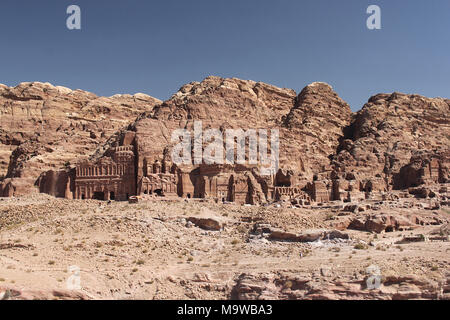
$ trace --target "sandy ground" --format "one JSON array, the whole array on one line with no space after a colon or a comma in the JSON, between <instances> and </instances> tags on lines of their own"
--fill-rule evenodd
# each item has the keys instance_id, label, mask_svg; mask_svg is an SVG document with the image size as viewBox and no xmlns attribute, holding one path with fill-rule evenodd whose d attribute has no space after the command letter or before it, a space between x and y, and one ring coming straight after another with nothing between
<instances>
[{"instance_id":1,"label":"sandy ground","mask_svg":"<svg viewBox=\"0 0 450 320\"><path fill-rule=\"evenodd\" d=\"M100 299L229 299L240 274L276 274L285 273L313 278L332 278L331 282L337 282L341 279L361 279L370 265L377 266L383 276L396 275L412 275L438 281L449 274L450 242L438 241L395 244L405 236L415 234L429 234L437 226L423 226L412 231L392 232L382 234L345 230L351 239L326 240L305 243L272 241L262 238L249 237L255 221L295 232L314 229L331 229L330 210L245 206L189 201L164 202L148 200L137 203L72 200L56 199L46 195L35 195L17 199L0 199L0 288L31 292L30 298L59 298L52 291L74 289L70 285L80 280L79 290L85 298ZM207 231L187 221L188 217L210 217L224 224L223 231ZM361 240L370 245L362 249L354 248ZM439 214L449 216L450 211L443 209Z\"/></svg>"}]
</instances>

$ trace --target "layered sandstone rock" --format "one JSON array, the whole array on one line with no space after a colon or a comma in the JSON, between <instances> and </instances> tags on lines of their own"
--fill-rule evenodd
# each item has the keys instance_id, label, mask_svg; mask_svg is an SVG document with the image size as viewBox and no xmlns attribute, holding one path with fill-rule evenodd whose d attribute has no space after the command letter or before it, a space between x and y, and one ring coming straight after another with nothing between
<instances>
[{"instance_id":1,"label":"layered sandstone rock","mask_svg":"<svg viewBox=\"0 0 450 320\"><path fill-rule=\"evenodd\" d=\"M196 82L185 85L167 101L156 107L153 112L143 116L131 126L138 134L140 144L147 153L162 154L163 148L169 145L170 135L174 129L185 128L193 130L193 120L201 120L204 129L213 128L225 129L229 128L256 129L280 129L280 167L287 170L294 170L296 177L300 174L312 178L313 174L328 169L330 164L329 157L334 154L339 143L339 138L343 136L343 129L350 124L352 114L349 107L333 90L327 83L314 83L306 87L297 97L294 90L279 88L258 82L214 77L209 77L200 83Z\"/></svg>"},{"instance_id":2,"label":"layered sandstone rock","mask_svg":"<svg viewBox=\"0 0 450 320\"><path fill-rule=\"evenodd\" d=\"M142 149L146 154L161 157L165 147L171 146L170 140L173 130L183 128L193 131L193 120L202 120L203 129L215 128L223 130L229 128L256 129L268 129L280 127L283 116L287 114L292 107L296 96L295 91L288 89L284 89L258 82L235 79L227 79L216 77L209 77L201 82L194 82L184 86L168 100L154 108L153 112L145 114L132 125L132 130L137 131L137 138Z\"/></svg>"},{"instance_id":3,"label":"layered sandstone rock","mask_svg":"<svg viewBox=\"0 0 450 320\"><path fill-rule=\"evenodd\" d=\"M295 104L288 114L283 120L283 125L286 129L283 141L284 151L290 161L288 167L303 173L307 178L312 178L314 174L320 173L331 170L329 158L334 155L339 144L339 140L343 137L345 128L350 125L352 114L351 110L348 104L340 98L330 85L324 83L316 82L305 87L297 97Z\"/></svg>"},{"instance_id":4,"label":"layered sandstone rock","mask_svg":"<svg viewBox=\"0 0 450 320\"><path fill-rule=\"evenodd\" d=\"M450 149L442 152L418 154L413 156L408 164L402 167L399 172L393 175L393 184L395 189L404 189L419 186L423 184L444 183L449 183Z\"/></svg>"},{"instance_id":5,"label":"layered sandstone rock","mask_svg":"<svg viewBox=\"0 0 450 320\"><path fill-rule=\"evenodd\" d=\"M267 189L266 178L259 176L252 166L240 165L236 166L226 165L178 165L175 171L171 159L171 151L176 142L171 141L172 131L185 128L194 133L194 121L202 121L202 130L210 128L223 130L230 129L268 129L281 127L281 117L288 113L295 100L295 91L288 89L283 89L261 83L236 79L225 79L217 77L208 77L204 81L191 83L184 86L168 100L157 106L151 111L144 113L125 130L119 132L96 151L91 159L94 163L103 157L110 157L116 147L128 144L133 145L136 158L136 166L135 170L138 183L141 184L148 180L150 174L174 174L169 179L176 181L178 195L185 197L211 197L223 201L230 201L242 203L260 203L266 201ZM123 138L128 135L134 137L129 141Z\"/></svg>"},{"instance_id":6,"label":"layered sandstone rock","mask_svg":"<svg viewBox=\"0 0 450 320\"><path fill-rule=\"evenodd\" d=\"M231 294L231 299L242 300L277 300L281 299L298 300L359 300L363 299L392 300L425 299L446 299L445 290L442 290L442 282L446 283L446 279L433 280L413 275L395 276L380 277L380 286L375 289L370 289L367 284L370 276L354 278L349 277L345 278L333 278L325 275L322 279L318 278L314 278L307 274L299 275L284 271L285 272L259 274L253 273L243 273L237 278ZM323 267L323 274L328 274Z\"/></svg>"},{"instance_id":7,"label":"layered sandstone rock","mask_svg":"<svg viewBox=\"0 0 450 320\"><path fill-rule=\"evenodd\" d=\"M160 162L166 167L172 168L170 154L175 143L171 139L171 134L178 129L187 129L193 134L195 127L195 121L201 121L202 129L220 129L223 134L226 129L279 129L280 145L280 171L268 176L261 176L257 167L249 165L178 166L178 195L186 197L212 197L220 200L254 204L285 197L300 196L306 201L311 197L302 191L312 179L315 173L322 173L322 178L326 178L331 170L330 158L338 147L339 141L344 135L343 129L350 124L352 113L347 103L340 99L330 86L324 83L314 83L306 87L297 97L293 90L279 88L258 82L214 77L208 77L200 83L196 82L185 85L168 100L157 106L150 112L144 113L124 131L119 132L94 154L91 161L96 161L104 156L110 156L116 147L122 145L123 137L131 132L135 133L134 140L129 142L135 146L137 182L146 179L148 164ZM314 194L314 201L321 197L318 190L315 194L313 186L306 190ZM321 200L326 201L331 199L330 192L323 192L328 195ZM240 195L232 190L240 189ZM203 149L208 145L203 142Z\"/></svg>"},{"instance_id":8,"label":"layered sandstone rock","mask_svg":"<svg viewBox=\"0 0 450 320\"><path fill-rule=\"evenodd\" d=\"M44 170L57 170L74 163L83 158L87 158L95 149L119 129L127 125L141 113L148 110L161 101L144 94L126 95L116 95L108 98L96 96L95 94L80 90L74 90L45 83L33 82L31 83L22 83L15 87L0 86L0 176L6 179L1 183L3 189L8 188L7 195L18 195L34 192L36 180Z\"/></svg>"},{"instance_id":9,"label":"layered sandstone rock","mask_svg":"<svg viewBox=\"0 0 450 320\"><path fill-rule=\"evenodd\" d=\"M371 179L375 177L384 179L387 188L404 188L422 183L425 179L445 182L449 158L448 153L450 142L450 107L449 100L438 98L427 98L422 96L397 93L390 94L379 94L371 97L366 105L356 115L339 147L338 154L334 157L333 164L338 172L353 172L357 180ZM428 174L424 171L427 166Z\"/></svg>"},{"instance_id":10,"label":"layered sandstone rock","mask_svg":"<svg viewBox=\"0 0 450 320\"><path fill-rule=\"evenodd\" d=\"M392 189L405 189L430 184L448 183L449 178L450 100L395 93L374 95L360 112L352 113L349 107L328 84L317 82L306 86L297 97L295 91L248 80L228 79L211 76L202 81L186 84L168 100L162 103L146 95L117 95L110 98L98 97L89 93L38 83L25 83L14 88L0 87L0 97L3 101L0 140L4 158L11 155L6 176L0 187L0 193L6 196L31 192L34 184L43 192L58 196L89 197L100 192L105 200L120 194L120 199L140 193L176 194L183 197L214 198L218 201L255 204L270 201L294 201L305 204L337 200L360 201L377 194L380 199L384 193ZM258 165L176 165L172 164L171 151L176 143L170 139L176 129L187 129L193 134L196 121L201 121L203 130L218 129L223 133L228 129L278 129L280 140L280 170L268 176L261 175ZM122 165L113 159L126 150L133 159ZM84 170L82 186L76 184L80 170ZM126 182L120 180L123 172L130 176ZM115 183L111 183L110 174L114 174ZM74 162L79 164L75 173L73 166Z\"/></svg>"}]
</instances>

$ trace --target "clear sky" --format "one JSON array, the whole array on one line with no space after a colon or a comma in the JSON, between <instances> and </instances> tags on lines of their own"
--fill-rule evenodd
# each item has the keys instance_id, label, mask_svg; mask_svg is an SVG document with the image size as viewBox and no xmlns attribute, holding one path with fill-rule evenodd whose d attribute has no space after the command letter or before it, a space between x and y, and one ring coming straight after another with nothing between
<instances>
[{"instance_id":1,"label":"clear sky","mask_svg":"<svg viewBox=\"0 0 450 320\"><path fill-rule=\"evenodd\" d=\"M122 1L100 0L0 0L0 82L10 86L26 81L39 81L90 91L100 95L143 92L163 100L168 98L186 82L199 81L209 75L239 78L265 82L299 91L307 84L317 80L330 83L342 98L349 102L353 110L359 110L370 96L377 93L397 91L450 98L450 0L415 1L409 0L308 0L198 0L186 1L164 0L132 0ZM380 5L382 12L382 30L368 30L366 9L371 4ZM81 7L81 30L68 30L66 26L66 9L71 3Z\"/></svg>"}]
</instances>

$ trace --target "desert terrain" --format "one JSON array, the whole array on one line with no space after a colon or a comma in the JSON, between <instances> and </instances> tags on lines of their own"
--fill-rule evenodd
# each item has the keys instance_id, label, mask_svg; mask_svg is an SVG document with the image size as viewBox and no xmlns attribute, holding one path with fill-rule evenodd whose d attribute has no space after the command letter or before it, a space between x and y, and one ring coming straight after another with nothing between
<instances>
[{"instance_id":1,"label":"desert terrain","mask_svg":"<svg viewBox=\"0 0 450 320\"><path fill-rule=\"evenodd\" d=\"M299 92L256 81L210 76L199 82L186 83L165 102L141 93L101 97L86 91L37 82L25 82L13 87L0 84L0 299L450 299L449 236L450 204L450 99L395 92L377 94L369 98L364 106L350 106L325 82L313 82ZM201 129L268 129L279 129L279 170L268 175L261 175L257 167L249 165L198 164L178 165L170 155L177 141L171 140L171 133L181 128L192 132L199 120Z\"/></svg>"},{"instance_id":2,"label":"desert terrain","mask_svg":"<svg viewBox=\"0 0 450 320\"><path fill-rule=\"evenodd\" d=\"M15 198L0 198L0 294L5 299L450 299L450 243L448 239L449 206L431 211L426 201L421 202L414 198L390 201L360 203L354 208L347 204L335 202L321 206L295 207L287 203L280 203L264 206L235 205L196 200L163 201L149 197L136 203L57 199L45 194L38 194ZM348 229L342 230L342 221L350 217L362 219L375 215L394 215L399 221L412 215L424 225L412 224L391 232L388 225L382 225L370 232ZM80 290L68 290L71 265L80 269ZM374 267L379 270L380 287L368 287L368 280Z\"/></svg>"}]
</instances>

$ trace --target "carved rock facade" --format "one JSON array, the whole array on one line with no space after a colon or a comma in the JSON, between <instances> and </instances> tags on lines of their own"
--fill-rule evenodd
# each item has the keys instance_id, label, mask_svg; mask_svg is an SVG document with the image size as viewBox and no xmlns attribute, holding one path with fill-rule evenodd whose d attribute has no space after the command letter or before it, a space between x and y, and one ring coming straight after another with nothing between
<instances>
[{"instance_id":1,"label":"carved rock facade","mask_svg":"<svg viewBox=\"0 0 450 320\"><path fill-rule=\"evenodd\" d=\"M279 88L259 82L209 77L203 81L187 84L168 100L140 114L135 121L97 144L89 159L75 159L63 169L54 168L41 174L33 184L39 191L62 197L126 200L129 196L144 195L159 197L206 198L218 201L254 204L276 201L289 201L295 204L310 204L340 200L350 202L375 197L380 197L389 190L414 188L424 185L449 182L450 100L397 93L375 95L358 113L352 113L349 106L326 83L313 83L304 88L297 97L293 90ZM172 131L183 128L193 131L195 119L203 122L203 129L219 128L222 132L226 129L280 129L280 169L269 176L260 176L258 166L242 165L187 165L177 166L171 163L170 153L174 145L170 140ZM35 176L25 169L30 162L49 158L54 144L30 143L21 143L12 154L7 175L0 183L0 196L11 196L23 194L24 190L17 181L18 177ZM76 93L63 92L66 100Z\"/></svg>"}]
</instances>

